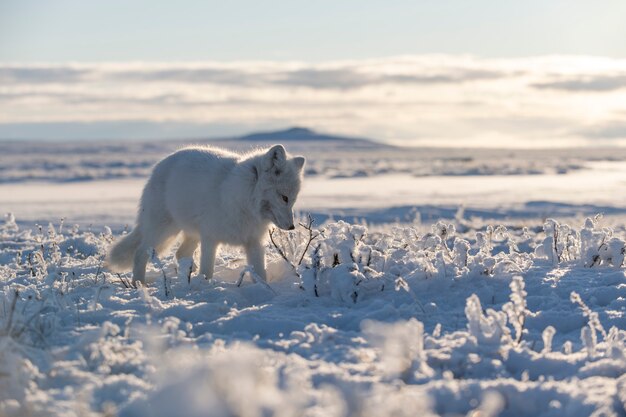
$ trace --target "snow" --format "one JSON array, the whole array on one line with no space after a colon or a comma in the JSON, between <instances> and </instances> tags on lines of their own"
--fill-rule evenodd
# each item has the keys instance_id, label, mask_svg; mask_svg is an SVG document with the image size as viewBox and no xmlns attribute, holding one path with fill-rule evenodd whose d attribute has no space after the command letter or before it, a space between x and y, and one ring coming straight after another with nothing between
<instances>
[{"instance_id":1,"label":"snow","mask_svg":"<svg viewBox=\"0 0 626 417\"><path fill-rule=\"evenodd\" d=\"M621 191L625 170L623 161L586 161L585 168L561 174L466 176L415 176L400 173L348 178L307 177L298 205L302 213L313 213L312 242L307 228L273 234L277 247L268 242L268 284L254 278L239 248L223 247L216 261L216 277L209 282L193 272L194 259L175 260L172 253L151 260L145 287L132 288L130 274L114 275L102 266L106 247L132 222L143 179L132 178L65 182L6 182L0 186L0 210L15 212L0 222L0 415L5 416L234 416L380 416L384 415L621 416L626 412L626 281L624 262L626 202Z\"/></svg>"},{"instance_id":2,"label":"snow","mask_svg":"<svg viewBox=\"0 0 626 417\"><path fill-rule=\"evenodd\" d=\"M524 218L540 218L548 216L571 217L579 215L592 216L598 213L609 215L626 215L626 195L623 191L623 179L626 174L626 164L619 162L595 163L594 168L563 175L552 174L532 176L444 176L416 177L400 174L388 174L365 178L361 177L330 179L322 177L307 177L296 207L305 213L313 213L318 223L330 217L352 221L367 218L368 222L382 223L411 221L418 215L422 221L436 222L440 218L453 219L462 204L467 218L479 217L483 219ZM0 184L0 194L2 198L2 211L17 213L19 222L46 223L64 218L84 226L103 224L117 227L134 223L137 204L145 179L113 179L64 183L34 182Z\"/></svg>"}]
</instances>

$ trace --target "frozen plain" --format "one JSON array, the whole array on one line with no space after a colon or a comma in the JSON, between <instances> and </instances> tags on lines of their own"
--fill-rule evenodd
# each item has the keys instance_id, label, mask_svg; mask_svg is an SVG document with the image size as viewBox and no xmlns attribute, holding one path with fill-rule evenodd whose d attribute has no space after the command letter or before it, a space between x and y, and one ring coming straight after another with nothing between
<instances>
[{"instance_id":1,"label":"frozen plain","mask_svg":"<svg viewBox=\"0 0 626 417\"><path fill-rule=\"evenodd\" d=\"M619 152L524 151L512 159L516 165L501 162L511 152L432 150L421 164L398 158L392 149L337 150L331 158L302 144L297 151L308 156L315 171L309 172L298 205L302 214L311 213L322 234L309 246L301 265L297 265L308 238L305 228L275 238L294 268L269 245L270 287L246 278L241 286L235 285L244 268L240 251L225 247L219 256L217 277L212 283L186 274L170 255L155 260L145 289L126 288L127 276L118 277L100 268L105 247L132 221L149 160L133 165L143 167L135 173L122 155L105 169L120 167L115 176L88 161L90 176L68 176L62 164L98 159L94 152L61 152L51 157L60 167L53 178L35 175L27 155L1 161L13 180L0 183L0 211L15 213L0 228L0 415L247 416L457 415L550 416L626 415L626 282L623 265L626 210L626 163Z\"/></svg>"}]
</instances>

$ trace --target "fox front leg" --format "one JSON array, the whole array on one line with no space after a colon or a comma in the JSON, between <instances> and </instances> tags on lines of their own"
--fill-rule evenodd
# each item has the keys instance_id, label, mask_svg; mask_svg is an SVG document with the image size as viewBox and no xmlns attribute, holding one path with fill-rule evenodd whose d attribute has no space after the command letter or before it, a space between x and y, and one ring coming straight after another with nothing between
<instances>
[{"instance_id":1,"label":"fox front leg","mask_svg":"<svg viewBox=\"0 0 626 417\"><path fill-rule=\"evenodd\" d=\"M267 281L266 277L265 264L265 255L263 247L259 242L255 242L245 246L248 264L252 266L255 272L263 281Z\"/></svg>"},{"instance_id":2,"label":"fox front leg","mask_svg":"<svg viewBox=\"0 0 626 417\"><path fill-rule=\"evenodd\" d=\"M217 247L217 243L209 239L203 238L201 241L201 249L200 270L200 274L203 274L208 281L213 278L215 259Z\"/></svg>"}]
</instances>

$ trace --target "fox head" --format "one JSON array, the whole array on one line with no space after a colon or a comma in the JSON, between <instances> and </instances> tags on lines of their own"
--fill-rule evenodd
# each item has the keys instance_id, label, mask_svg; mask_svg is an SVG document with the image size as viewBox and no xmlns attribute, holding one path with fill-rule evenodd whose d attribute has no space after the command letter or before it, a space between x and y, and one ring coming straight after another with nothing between
<instances>
[{"instance_id":1,"label":"fox head","mask_svg":"<svg viewBox=\"0 0 626 417\"><path fill-rule=\"evenodd\" d=\"M301 156L288 157L285 148L281 145L275 145L264 154L260 156L260 163L255 167L256 185L255 190L261 217L273 223L282 230L294 230L293 206L296 201L300 189L305 158Z\"/></svg>"}]
</instances>

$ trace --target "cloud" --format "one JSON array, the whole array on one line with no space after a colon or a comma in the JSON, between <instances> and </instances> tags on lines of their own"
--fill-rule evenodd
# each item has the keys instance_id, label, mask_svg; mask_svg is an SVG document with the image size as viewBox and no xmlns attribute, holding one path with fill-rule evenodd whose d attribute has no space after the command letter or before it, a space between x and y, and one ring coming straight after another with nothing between
<instances>
[{"instance_id":1,"label":"cloud","mask_svg":"<svg viewBox=\"0 0 626 417\"><path fill-rule=\"evenodd\" d=\"M461 83L468 81L494 79L504 77L501 72L482 70L445 69L429 74L421 74L418 67L414 73L385 74L367 73L354 69L305 69L287 72L280 74L275 82L280 84L321 89L350 89L383 84L438 84Z\"/></svg>"},{"instance_id":2,"label":"cloud","mask_svg":"<svg viewBox=\"0 0 626 417\"><path fill-rule=\"evenodd\" d=\"M128 82L157 83L209 84L251 86L277 86L304 87L314 89L352 89L383 84L452 84L470 81L499 79L506 76L505 72L486 69L445 67L439 68L425 68L417 63L411 67L405 67L400 71L381 70L377 65L369 66L365 65L345 64L332 68L327 66L304 65L300 64L295 68L283 68L293 66L277 63L260 67L252 65L244 69L243 65L225 68L214 63L186 66L178 64L163 65L159 64L101 66L85 65L79 67L45 66L31 67L27 66L4 67L0 66L0 80L7 83L30 84L76 83L85 82L107 82L124 83Z\"/></svg>"},{"instance_id":3,"label":"cloud","mask_svg":"<svg viewBox=\"0 0 626 417\"><path fill-rule=\"evenodd\" d=\"M543 146L585 140L591 143L601 137L608 141L623 138L616 114L623 109L623 101L617 100L614 92L626 85L626 60L582 57L550 57L507 59L483 59L465 56L422 55L363 60L313 63L293 62L97 63L0 65L0 124L16 128L0 129L0 139L19 131L40 137L93 135L159 137L159 125L171 136L199 131L198 126L246 126L245 131L255 130L255 126L284 127L290 125L303 125L328 132L416 144L447 144L509 146ZM583 100L575 96L578 91L595 91ZM95 127L84 133L85 123Z\"/></svg>"},{"instance_id":4,"label":"cloud","mask_svg":"<svg viewBox=\"0 0 626 417\"><path fill-rule=\"evenodd\" d=\"M533 87L540 89L547 89L577 92L583 92L587 91L592 92L601 92L612 91L624 88L626 88L626 74L622 75L601 75L567 78L554 81L538 83L533 84Z\"/></svg>"},{"instance_id":5,"label":"cloud","mask_svg":"<svg viewBox=\"0 0 626 417\"><path fill-rule=\"evenodd\" d=\"M120 71L108 74L109 77L119 81L173 82L194 83L209 83L239 85L249 85L257 83L258 79L254 73L250 74L238 69L202 68L184 68L154 69L146 66L145 68L125 71Z\"/></svg>"},{"instance_id":6,"label":"cloud","mask_svg":"<svg viewBox=\"0 0 626 417\"><path fill-rule=\"evenodd\" d=\"M325 68L308 67L298 69L261 71L257 72L244 71L237 69L198 68L192 69L148 70L116 73L116 79L131 79L139 81L172 81L190 83L208 83L250 86L273 85L280 86L305 87L315 89L352 89L389 83L410 84L430 84L461 83L466 81L496 79L505 76L501 72L485 70L461 69L440 69L430 73L422 73L419 67L408 73L378 73L357 68Z\"/></svg>"},{"instance_id":7,"label":"cloud","mask_svg":"<svg viewBox=\"0 0 626 417\"><path fill-rule=\"evenodd\" d=\"M279 85L286 85L298 87L305 87L322 89L329 88L347 89L362 87L376 82L376 76L361 73L352 69L299 69L301 70L287 71L282 73L274 74L275 79L273 82Z\"/></svg>"},{"instance_id":8,"label":"cloud","mask_svg":"<svg viewBox=\"0 0 626 417\"><path fill-rule=\"evenodd\" d=\"M258 102L250 100L231 98L225 101L218 98L195 99L182 94L159 94L142 97L130 95L123 95L115 92L107 95L97 94L86 94L66 92L32 91L18 93L16 92L0 92L0 105L4 102L8 104L12 102L26 101L27 102L34 100L65 105L101 105L114 104L123 105L170 106L200 106L204 107L230 105L254 104Z\"/></svg>"},{"instance_id":9,"label":"cloud","mask_svg":"<svg viewBox=\"0 0 626 417\"><path fill-rule=\"evenodd\" d=\"M257 128L274 129L282 125L270 124L264 124L252 126L245 124L213 123L197 123L169 121L125 120L117 120L113 121L71 122L0 123L0 138L7 140L34 139L75 140L85 139L90 140L123 139L141 140L150 139L191 139L200 140L209 138L237 136L251 131Z\"/></svg>"},{"instance_id":10,"label":"cloud","mask_svg":"<svg viewBox=\"0 0 626 417\"><path fill-rule=\"evenodd\" d=\"M51 67L23 66L19 67L9 66L4 67L0 66L0 83L16 83L27 84L31 83L35 84L44 83L61 83L80 82L89 71L85 69L77 69L69 67Z\"/></svg>"}]
</instances>

